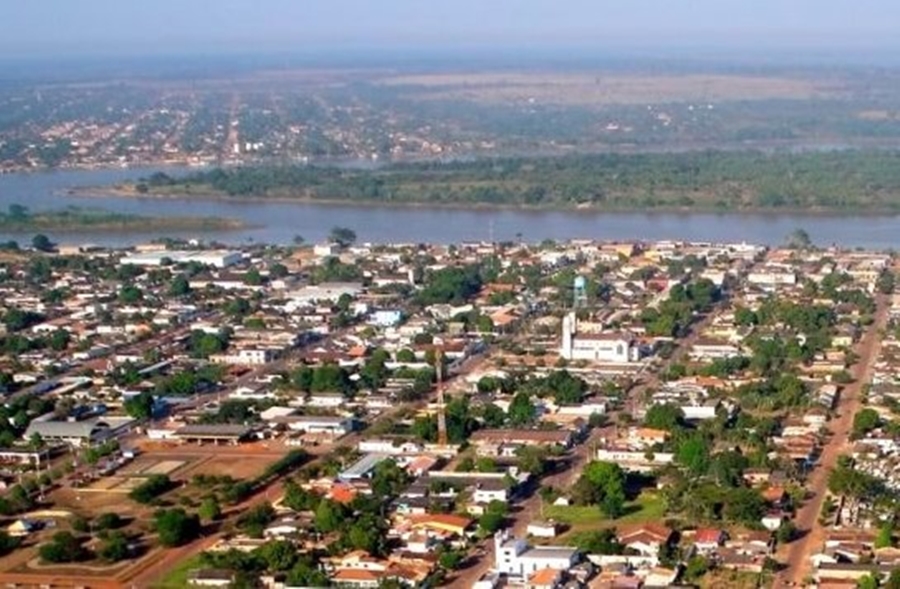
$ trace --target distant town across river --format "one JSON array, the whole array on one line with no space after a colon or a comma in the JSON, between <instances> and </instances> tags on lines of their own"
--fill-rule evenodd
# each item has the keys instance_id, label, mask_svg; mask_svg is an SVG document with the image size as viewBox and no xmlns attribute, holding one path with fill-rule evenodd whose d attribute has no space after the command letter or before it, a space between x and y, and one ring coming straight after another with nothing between
<instances>
[{"instance_id":1,"label":"distant town across river","mask_svg":"<svg viewBox=\"0 0 900 589\"><path fill-rule=\"evenodd\" d=\"M232 244L258 242L289 244L299 235L309 242L323 240L335 225L354 229L362 242L417 242L438 243L517 240L537 242L547 239L671 240L781 244L795 230L802 227L818 245L894 249L900 242L900 215L831 215L792 213L788 214L641 212L616 213L572 210L460 209L421 206L382 207L365 205L270 201L254 202L196 198L145 198L65 194L72 187L107 186L153 172L154 170L108 169L7 174L0 176L0 209L19 203L36 212L54 210L69 206L96 207L113 212L156 217L221 217L243 221L246 227L233 230L173 231L164 235L148 231L108 233L87 230L53 231L50 238L61 243L92 243L100 245L123 246L162 237L198 238ZM4 239L21 239L25 236L8 233L0 235ZM169 169L174 174L185 170Z\"/></svg>"}]
</instances>

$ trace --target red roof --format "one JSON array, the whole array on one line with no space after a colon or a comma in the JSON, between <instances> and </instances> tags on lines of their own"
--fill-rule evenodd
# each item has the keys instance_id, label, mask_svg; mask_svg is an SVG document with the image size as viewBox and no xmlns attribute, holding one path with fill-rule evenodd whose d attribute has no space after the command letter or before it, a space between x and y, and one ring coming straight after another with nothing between
<instances>
[{"instance_id":1,"label":"red roof","mask_svg":"<svg viewBox=\"0 0 900 589\"><path fill-rule=\"evenodd\" d=\"M717 544L722 541L724 534L723 530L710 528L703 528L697 530L694 538L694 542L700 544Z\"/></svg>"}]
</instances>

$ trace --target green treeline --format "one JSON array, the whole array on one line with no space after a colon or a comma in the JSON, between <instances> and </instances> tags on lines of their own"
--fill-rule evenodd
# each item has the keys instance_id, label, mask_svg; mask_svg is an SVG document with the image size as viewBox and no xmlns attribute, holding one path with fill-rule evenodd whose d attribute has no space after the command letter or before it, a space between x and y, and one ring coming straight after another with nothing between
<instances>
[{"instance_id":1,"label":"green treeline","mask_svg":"<svg viewBox=\"0 0 900 589\"><path fill-rule=\"evenodd\" d=\"M372 170L293 165L252 166L196 172L177 179L159 172L135 185L137 192L192 193L202 192L234 196L285 197L385 203L473 204L561 207L587 206L615 210L686 208L709 210L900 210L900 151L847 151L784 153L708 151L680 153L576 155L552 158L515 158L395 164Z\"/></svg>"},{"instance_id":2,"label":"green treeline","mask_svg":"<svg viewBox=\"0 0 900 589\"><path fill-rule=\"evenodd\" d=\"M33 212L23 205L14 203L9 205L6 211L0 211L0 230L16 231L66 230L79 229L112 230L137 229L171 230L184 229L234 229L241 226L240 222L229 219L210 217L151 217L92 208L84 208L71 206L57 210Z\"/></svg>"}]
</instances>

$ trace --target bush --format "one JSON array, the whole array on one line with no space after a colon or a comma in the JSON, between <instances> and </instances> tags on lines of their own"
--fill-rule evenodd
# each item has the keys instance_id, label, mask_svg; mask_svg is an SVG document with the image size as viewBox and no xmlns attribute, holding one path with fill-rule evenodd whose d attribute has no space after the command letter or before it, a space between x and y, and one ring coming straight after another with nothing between
<instances>
[{"instance_id":1,"label":"bush","mask_svg":"<svg viewBox=\"0 0 900 589\"><path fill-rule=\"evenodd\" d=\"M79 539L69 532L63 531L55 534L50 542L40 546L38 552L41 560L50 563L60 563L81 562L89 559L91 555Z\"/></svg>"},{"instance_id":2,"label":"bush","mask_svg":"<svg viewBox=\"0 0 900 589\"><path fill-rule=\"evenodd\" d=\"M158 535L160 544L166 547L175 547L184 545L198 537L201 529L199 516L187 513L182 509L176 508L174 509L160 510L154 516L155 528Z\"/></svg>"},{"instance_id":3,"label":"bush","mask_svg":"<svg viewBox=\"0 0 900 589\"><path fill-rule=\"evenodd\" d=\"M95 530L112 530L122 527L125 522L117 513L111 512L101 514L96 519L93 526Z\"/></svg>"},{"instance_id":4,"label":"bush","mask_svg":"<svg viewBox=\"0 0 900 589\"><path fill-rule=\"evenodd\" d=\"M165 475L153 475L143 483L132 490L129 495L131 499L143 504L149 504L157 500L159 496L170 490L174 486L172 481Z\"/></svg>"},{"instance_id":5,"label":"bush","mask_svg":"<svg viewBox=\"0 0 900 589\"><path fill-rule=\"evenodd\" d=\"M131 554L127 538L121 531L117 531L110 534L101 545L98 551L98 555L104 560L108 562L118 562L129 558Z\"/></svg>"}]
</instances>

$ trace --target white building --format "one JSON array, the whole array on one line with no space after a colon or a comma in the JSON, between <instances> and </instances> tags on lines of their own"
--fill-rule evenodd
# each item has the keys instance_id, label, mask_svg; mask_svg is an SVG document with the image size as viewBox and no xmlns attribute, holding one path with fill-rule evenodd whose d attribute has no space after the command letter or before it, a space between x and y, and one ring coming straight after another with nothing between
<instances>
[{"instance_id":1,"label":"white building","mask_svg":"<svg viewBox=\"0 0 900 589\"><path fill-rule=\"evenodd\" d=\"M568 547L548 546L532 547L523 539L514 538L508 529L499 532L494 536L495 550L495 563L494 567L499 573L522 579L526 578L537 571L545 569L568 570L578 562L579 554L577 549Z\"/></svg>"},{"instance_id":2,"label":"white building","mask_svg":"<svg viewBox=\"0 0 900 589\"><path fill-rule=\"evenodd\" d=\"M120 264L130 264L140 266L161 266L168 262L173 263L182 263L195 262L205 265L223 268L239 263L242 259L242 252L221 250L211 251L190 251L168 250L134 252L120 259Z\"/></svg>"},{"instance_id":3,"label":"white building","mask_svg":"<svg viewBox=\"0 0 900 589\"><path fill-rule=\"evenodd\" d=\"M578 322L574 312L565 316L562 323L562 342L560 354L565 360L584 360L605 363L624 363L637 362L640 358L640 349L631 334L616 332L584 333L578 333Z\"/></svg>"}]
</instances>

